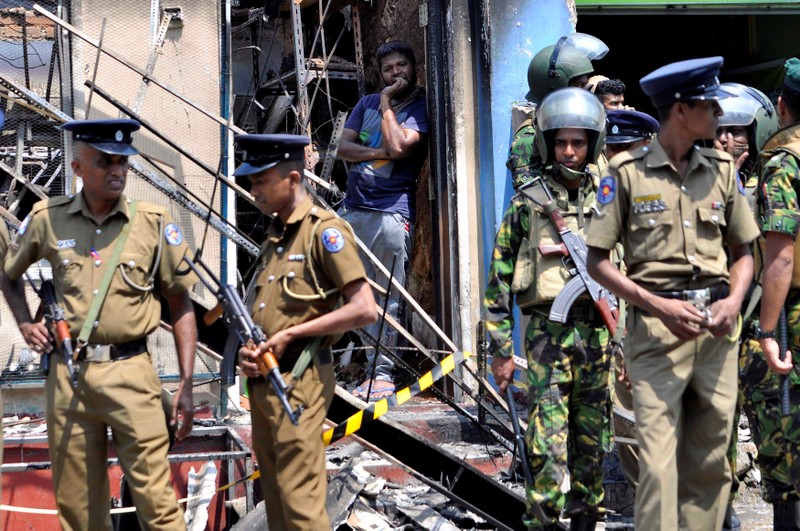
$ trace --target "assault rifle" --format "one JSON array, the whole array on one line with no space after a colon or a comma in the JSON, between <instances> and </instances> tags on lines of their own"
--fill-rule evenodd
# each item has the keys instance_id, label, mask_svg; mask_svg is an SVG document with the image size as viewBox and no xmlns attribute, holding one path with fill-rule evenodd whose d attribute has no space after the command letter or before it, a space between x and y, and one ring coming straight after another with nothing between
<instances>
[{"instance_id":1,"label":"assault rifle","mask_svg":"<svg viewBox=\"0 0 800 531\"><path fill-rule=\"evenodd\" d=\"M561 255L564 259L564 264L570 271L572 277L552 303L549 319L559 323L565 323L569 315L569 311L576 299L584 293L588 292L606 327L612 335L616 332L619 315L618 301L616 297L589 276L586 263L588 252L586 244L581 236L571 231L562 216L548 186L541 177L536 177L528 184L520 188L521 192L538 206L542 208L552 222L562 241L559 245L539 245L538 250L542 256Z\"/></svg>"},{"instance_id":2,"label":"assault rifle","mask_svg":"<svg viewBox=\"0 0 800 531\"><path fill-rule=\"evenodd\" d=\"M64 357L71 380L73 388L77 388L78 380L78 371L74 364L74 351L71 336L65 314L63 309L57 300L53 281L43 279L40 272L41 285L38 289L27 273L25 276L34 291L41 299L44 317L48 326L53 332L57 342L57 346L61 351ZM42 353L42 366L46 373L49 368L49 354Z\"/></svg>"},{"instance_id":3,"label":"assault rifle","mask_svg":"<svg viewBox=\"0 0 800 531\"><path fill-rule=\"evenodd\" d=\"M208 267L198 258L195 262L184 255L184 260L200 279L203 284L215 295L218 301L218 305L204 316L205 325L210 325L222 316L224 324L230 331L234 332L241 343L246 345L250 348L254 348L261 343L267 341L267 337L261 328L254 323L244 302L233 285L223 285ZM280 372L277 360L271 351L266 351L258 360L259 371L269 381L282 404L292 424L297 425L299 417L303 410L303 404L293 411L287 396L289 389ZM221 380L223 385L229 385L233 382L236 360L236 350L232 354L223 358L221 369ZM197 266L202 267L203 273Z\"/></svg>"}]
</instances>

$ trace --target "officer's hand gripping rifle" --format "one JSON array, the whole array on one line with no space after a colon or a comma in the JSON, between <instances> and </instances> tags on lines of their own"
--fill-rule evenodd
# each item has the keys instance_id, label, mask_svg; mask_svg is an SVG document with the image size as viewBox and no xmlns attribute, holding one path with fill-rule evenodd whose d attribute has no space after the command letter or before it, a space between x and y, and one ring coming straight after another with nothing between
<instances>
[{"instance_id":1,"label":"officer's hand gripping rifle","mask_svg":"<svg viewBox=\"0 0 800 531\"><path fill-rule=\"evenodd\" d=\"M35 293L40 297L42 304L44 317L49 328L54 332L57 342L57 346L61 351L64 357L71 380L73 388L77 387L78 381L78 370L74 365L74 351L70 332L63 308L58 303L53 282L42 278L40 273L41 286L38 289L31 278L26 274L25 276Z\"/></svg>"},{"instance_id":2,"label":"officer's hand gripping rifle","mask_svg":"<svg viewBox=\"0 0 800 531\"><path fill-rule=\"evenodd\" d=\"M267 337L259 326L255 325L244 302L233 285L223 285L208 267L199 258L195 262L184 255L184 260L200 279L205 286L217 297L218 305L207 313L204 317L204 321L208 326L221 316L226 327L236 334L241 343L255 349L260 343L267 341ZM299 417L303 410L303 406L299 405L296 411L292 409L287 396L289 389L280 372L277 361L272 352L268 350L258 360L259 371L271 384L283 406L292 424L297 425ZM235 369L235 354L222 360L221 377L223 385L229 385L233 380L233 373ZM198 265L203 269L204 273L198 269Z\"/></svg>"},{"instance_id":3,"label":"officer's hand gripping rifle","mask_svg":"<svg viewBox=\"0 0 800 531\"><path fill-rule=\"evenodd\" d=\"M570 260L572 267L567 266L573 276L552 303L549 319L555 322L564 323L568 319L570 309L577 298L585 292L588 292L605 325L611 334L616 333L619 314L618 302L616 297L589 276L586 263L588 252L586 244L581 236L571 231L562 216L548 186L541 177L535 177L529 184L519 189L523 194L544 210L561 238L562 243L558 245L539 245L538 250L542 256L560 255ZM532 218L531 223L535 222Z\"/></svg>"}]
</instances>

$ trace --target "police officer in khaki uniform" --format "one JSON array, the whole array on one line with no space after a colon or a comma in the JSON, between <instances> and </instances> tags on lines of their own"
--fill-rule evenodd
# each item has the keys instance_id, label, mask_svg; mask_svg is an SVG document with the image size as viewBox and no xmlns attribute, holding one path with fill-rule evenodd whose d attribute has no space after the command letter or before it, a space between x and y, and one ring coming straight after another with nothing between
<instances>
[{"instance_id":1,"label":"police officer in khaki uniform","mask_svg":"<svg viewBox=\"0 0 800 531\"><path fill-rule=\"evenodd\" d=\"M737 392L738 315L753 272L753 262L748 245L760 234L739 185L733 158L720 151L695 147L694 141L713 137L722 110L716 100L728 96L716 80L723 59L719 57L684 61L662 67L639 81L659 112L660 128L655 143L615 157L601 182L597 200L599 208L587 236L590 275L629 303L626 361L632 384L641 460L635 510L636 529L657 530L689 529L706 531L722 528L731 481L726 451L731 432ZM609 252L620 240L624 246L627 278L609 261ZM729 246L731 267L722 246Z\"/></svg>"},{"instance_id":2,"label":"police officer in khaki uniform","mask_svg":"<svg viewBox=\"0 0 800 531\"><path fill-rule=\"evenodd\" d=\"M272 217L258 261L252 309L254 323L260 325L269 339L255 348L243 347L239 350L240 368L249 379L254 451L258 460L269 528L276 530L329 530L329 520L326 511L326 471L322 424L333 397L335 384L330 345L346 331L373 323L377 320L376 306L350 227L334 214L314 204L308 194L303 180L305 147L309 141L307 137L294 135L238 135L235 139L242 153L243 164L234 172L236 177L247 176L251 184L251 192L263 213ZM313 360L292 385L289 400L293 409L304 406L297 426L293 425L271 385L260 376L258 359L270 350L278 360L283 378L287 380L305 348L312 350Z\"/></svg>"},{"instance_id":3,"label":"police officer in khaki uniform","mask_svg":"<svg viewBox=\"0 0 800 531\"><path fill-rule=\"evenodd\" d=\"M171 481L167 456L169 441L167 426L160 398L161 386L147 350L146 337L159 326L161 315L160 295L169 304L180 368L180 382L172 410L173 424L181 411L184 419L177 431L178 439L190 433L193 415L192 376L196 342L195 318L188 292L197 277L177 273L187 248L180 231L164 208L125 198L124 192L129 156L137 153L130 143L139 123L130 119L69 122L62 127L73 133L75 158L71 164L75 174L84 179L81 193L38 202L22 223L5 262L5 271L15 287L6 295L25 339L37 352L48 352L53 342L44 324L33 322L24 297L20 278L30 265L44 258L52 265L56 297L64 308L74 344L88 321L89 340L77 350L77 381L74 385L62 355L53 355L46 383L48 440L60 523L64 529L99 530L112 528L109 512L109 482L107 470L107 427L111 428L117 454L131 491L140 524L147 529L186 529ZM102 297L102 279L109 269L114 272L97 316L92 319L89 308L97 297ZM125 245L115 252L118 240Z\"/></svg>"}]
</instances>

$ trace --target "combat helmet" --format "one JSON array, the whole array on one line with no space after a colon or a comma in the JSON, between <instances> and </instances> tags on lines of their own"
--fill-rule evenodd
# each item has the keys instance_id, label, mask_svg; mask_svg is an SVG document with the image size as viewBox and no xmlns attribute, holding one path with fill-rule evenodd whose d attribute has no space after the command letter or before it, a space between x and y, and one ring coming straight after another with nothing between
<instances>
[{"instance_id":1,"label":"combat helmet","mask_svg":"<svg viewBox=\"0 0 800 531\"><path fill-rule=\"evenodd\" d=\"M777 114L773 104L764 93L755 88L737 83L722 83L721 86L733 93L735 93L736 97L718 100L724 114L719 118L719 127L744 126L748 127L749 148L751 155L755 156L762 148L768 138L774 134L779 128L779 124Z\"/></svg>"},{"instance_id":2,"label":"combat helmet","mask_svg":"<svg viewBox=\"0 0 800 531\"><path fill-rule=\"evenodd\" d=\"M608 52L608 48L602 41L590 35L581 33L576 33L561 37L556 44L546 47L538 52L531 61L528 68L528 79L529 91L526 97L529 101L539 102L548 94L557 89L566 87L573 78L583 75L590 75L593 71L592 60L602 58Z\"/></svg>"},{"instance_id":3,"label":"combat helmet","mask_svg":"<svg viewBox=\"0 0 800 531\"><path fill-rule=\"evenodd\" d=\"M567 87L555 91L545 97L537 109L536 115L535 128L537 148L541 157L545 164L551 164L555 161L554 148L554 138L557 130L564 128L575 128L588 130L588 150L586 163L595 163L604 145L606 126L606 110L598 98L588 91L573 87ZM571 176L563 175L568 178L580 178L583 174Z\"/></svg>"}]
</instances>

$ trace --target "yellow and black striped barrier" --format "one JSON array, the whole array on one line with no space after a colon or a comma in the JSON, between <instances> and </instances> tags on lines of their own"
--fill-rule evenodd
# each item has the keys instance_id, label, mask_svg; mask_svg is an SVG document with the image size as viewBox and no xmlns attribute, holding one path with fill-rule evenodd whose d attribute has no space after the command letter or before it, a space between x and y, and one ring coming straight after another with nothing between
<instances>
[{"instance_id":1,"label":"yellow and black striped barrier","mask_svg":"<svg viewBox=\"0 0 800 531\"><path fill-rule=\"evenodd\" d=\"M429 372L423 375L415 382L409 386L398 391L393 395L372 404L367 408L356 413L336 426L323 432L323 440L326 446L356 432L364 425L387 413L390 407L395 407L404 403L452 371L461 363L472 355L470 352L458 351L445 358Z\"/></svg>"}]
</instances>

